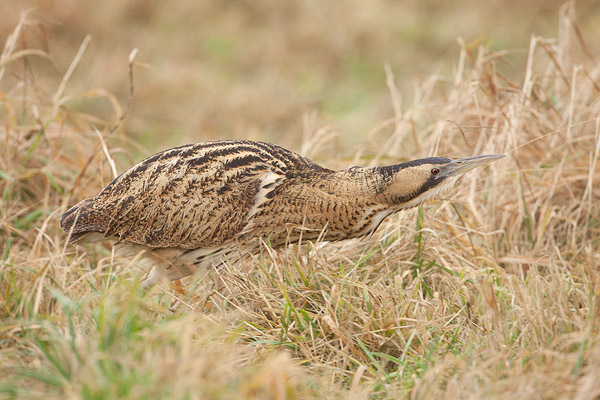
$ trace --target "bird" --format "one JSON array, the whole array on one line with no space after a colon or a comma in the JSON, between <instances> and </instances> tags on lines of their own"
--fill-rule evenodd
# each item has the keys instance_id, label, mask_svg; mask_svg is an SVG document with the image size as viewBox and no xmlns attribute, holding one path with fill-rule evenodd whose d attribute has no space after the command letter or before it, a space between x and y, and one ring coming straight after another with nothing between
<instances>
[{"instance_id":1,"label":"bird","mask_svg":"<svg viewBox=\"0 0 600 400\"><path fill-rule=\"evenodd\" d=\"M68 242L78 244L113 239L130 254L142 253L142 259L153 267L143 287L188 276L203 267L241 259L244 255L257 254L263 242L275 249L294 243L305 243L309 241L335 241L364 237L373 233L387 216L417 206L427 201L444 196L464 173L504 157L500 154L490 154L458 159L431 157L385 166L373 167L356 166L339 170L325 168L312 160L275 144L246 140L221 140L189 144L162 151L147 158L118 176L94 197L85 199L74 205L60 217L60 226L68 235Z\"/></svg>"}]
</instances>

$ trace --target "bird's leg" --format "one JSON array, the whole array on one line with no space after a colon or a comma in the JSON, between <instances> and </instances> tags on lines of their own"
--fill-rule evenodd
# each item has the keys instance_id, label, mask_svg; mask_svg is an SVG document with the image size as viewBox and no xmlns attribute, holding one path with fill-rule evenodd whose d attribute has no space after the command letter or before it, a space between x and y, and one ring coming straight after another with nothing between
<instances>
[{"instance_id":1,"label":"bird's leg","mask_svg":"<svg viewBox=\"0 0 600 400\"><path fill-rule=\"evenodd\" d=\"M163 249L153 249L148 255L153 266L150 276L142 283L142 287L145 288L164 281L171 282L169 281L178 280L192 274L193 270L190 265L189 265L184 262L174 262L179 255L180 250L171 248L165 248Z\"/></svg>"},{"instance_id":2,"label":"bird's leg","mask_svg":"<svg viewBox=\"0 0 600 400\"><path fill-rule=\"evenodd\" d=\"M166 279L166 274L160 272L158 267L154 267L151 272L149 277L143 281L141 285L142 289L145 289L158 283L159 283L165 279Z\"/></svg>"},{"instance_id":3,"label":"bird's leg","mask_svg":"<svg viewBox=\"0 0 600 400\"><path fill-rule=\"evenodd\" d=\"M169 284L172 289L181 294L185 296L187 296L189 293L182 284L180 279L176 279L178 280L171 281L170 284Z\"/></svg>"}]
</instances>

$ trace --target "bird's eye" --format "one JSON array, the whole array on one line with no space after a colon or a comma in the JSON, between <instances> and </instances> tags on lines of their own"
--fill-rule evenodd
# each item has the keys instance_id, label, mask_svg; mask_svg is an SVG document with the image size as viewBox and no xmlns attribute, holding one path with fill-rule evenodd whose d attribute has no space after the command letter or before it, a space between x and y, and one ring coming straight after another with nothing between
<instances>
[{"instance_id":1,"label":"bird's eye","mask_svg":"<svg viewBox=\"0 0 600 400\"><path fill-rule=\"evenodd\" d=\"M441 171L437 168L433 168L431 169L431 173L432 175L436 175Z\"/></svg>"}]
</instances>

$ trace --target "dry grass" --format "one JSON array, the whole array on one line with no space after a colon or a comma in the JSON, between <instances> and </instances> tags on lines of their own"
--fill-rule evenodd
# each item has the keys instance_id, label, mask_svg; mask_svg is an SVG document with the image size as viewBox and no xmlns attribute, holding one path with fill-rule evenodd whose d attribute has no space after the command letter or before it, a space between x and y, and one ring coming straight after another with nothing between
<instances>
[{"instance_id":1,"label":"dry grass","mask_svg":"<svg viewBox=\"0 0 600 400\"><path fill-rule=\"evenodd\" d=\"M600 309L600 66L576 35L571 2L562 8L560 36L556 39L533 38L522 79L513 83L496 71L507 52L463 47L454 76L431 76L418 86L413 104L403 108L390 68L387 74L395 117L374 127L356 163L388 163L402 158L438 154L454 156L499 152L509 157L463 179L451 199L390 217L373 237L361 241L293 247L281 253L266 248L255 260L184 281L187 294L158 286L143 294L138 287L135 261L115 257L110 247L95 245L84 250L67 245L56 221L67 206L84 196L93 195L112 178L109 159L126 159L135 146L122 132L111 133L124 109L105 91L89 91L79 96L104 96L114 107L108 118L74 111L58 79L50 93L29 76L30 59L47 55L17 45L28 25L24 19L4 48L0 62L3 126L0 150L1 221L0 308L0 394L9 398L402 398L597 398L600 394L600 346L598 336ZM334 136L327 128L315 129L308 121L302 151L323 160ZM217 274L224 286L214 291ZM102 149L106 141L110 157Z\"/></svg>"}]
</instances>

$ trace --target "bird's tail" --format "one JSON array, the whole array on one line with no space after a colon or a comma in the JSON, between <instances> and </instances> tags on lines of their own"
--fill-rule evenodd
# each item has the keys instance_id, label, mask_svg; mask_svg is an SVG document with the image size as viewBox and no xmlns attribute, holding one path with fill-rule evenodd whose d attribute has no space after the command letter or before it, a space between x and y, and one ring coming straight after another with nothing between
<instances>
[{"instance_id":1,"label":"bird's tail","mask_svg":"<svg viewBox=\"0 0 600 400\"><path fill-rule=\"evenodd\" d=\"M62 229L69 234L69 241L73 243L78 241L91 232L98 232L103 233L104 231L103 227L93 222L89 217L93 212L94 198L89 198L79 202L62 215L59 223Z\"/></svg>"}]
</instances>

